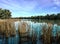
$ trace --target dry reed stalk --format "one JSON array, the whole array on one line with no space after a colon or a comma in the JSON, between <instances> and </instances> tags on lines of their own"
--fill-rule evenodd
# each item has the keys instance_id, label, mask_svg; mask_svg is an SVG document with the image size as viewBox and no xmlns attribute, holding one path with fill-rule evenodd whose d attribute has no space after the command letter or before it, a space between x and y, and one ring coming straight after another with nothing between
<instances>
[{"instance_id":1,"label":"dry reed stalk","mask_svg":"<svg viewBox=\"0 0 60 44\"><path fill-rule=\"evenodd\" d=\"M45 29L45 25L42 30L43 34L42 36L43 42L43 44L46 44L47 43L46 38L46 31L48 30Z\"/></svg>"},{"instance_id":2,"label":"dry reed stalk","mask_svg":"<svg viewBox=\"0 0 60 44\"><path fill-rule=\"evenodd\" d=\"M19 23L18 29L19 33L23 34L26 33L26 27L27 23L23 22L20 24Z\"/></svg>"},{"instance_id":3,"label":"dry reed stalk","mask_svg":"<svg viewBox=\"0 0 60 44\"><path fill-rule=\"evenodd\" d=\"M12 22L21 21L21 19L2 19L4 20L0 20L1 21L8 21Z\"/></svg>"},{"instance_id":4,"label":"dry reed stalk","mask_svg":"<svg viewBox=\"0 0 60 44\"><path fill-rule=\"evenodd\" d=\"M47 40L47 43L50 44L51 44L51 40L52 34L52 24L50 22L48 25L47 36L46 34L47 38L46 36Z\"/></svg>"},{"instance_id":5,"label":"dry reed stalk","mask_svg":"<svg viewBox=\"0 0 60 44\"><path fill-rule=\"evenodd\" d=\"M4 22L6 21L0 21L0 34L3 35L5 30Z\"/></svg>"},{"instance_id":6,"label":"dry reed stalk","mask_svg":"<svg viewBox=\"0 0 60 44\"><path fill-rule=\"evenodd\" d=\"M28 35L29 27L27 30L28 24L25 22L20 22L18 26L18 32L20 40L19 41L20 44L24 42L25 41L29 41L29 36Z\"/></svg>"},{"instance_id":7,"label":"dry reed stalk","mask_svg":"<svg viewBox=\"0 0 60 44\"><path fill-rule=\"evenodd\" d=\"M5 21L0 21L0 33L5 33L4 34L5 37L9 37L10 36L10 32L11 32L14 30L15 32L15 28L11 25L13 25L12 22L10 22L6 20L7 21L3 20ZM12 26L12 27L11 28L11 26ZM10 31L10 30L11 30L12 31ZM12 33L12 34L13 34L14 33ZM2 35L3 34L1 34L1 35Z\"/></svg>"},{"instance_id":8,"label":"dry reed stalk","mask_svg":"<svg viewBox=\"0 0 60 44\"><path fill-rule=\"evenodd\" d=\"M48 23L47 26L48 24L48 29L44 29L46 28L44 25L43 30L43 43L46 44L51 44L51 40L52 30L52 24Z\"/></svg>"},{"instance_id":9,"label":"dry reed stalk","mask_svg":"<svg viewBox=\"0 0 60 44\"><path fill-rule=\"evenodd\" d=\"M9 26L10 28L10 36L12 37L16 35L16 31L13 21L12 24L11 22Z\"/></svg>"},{"instance_id":10,"label":"dry reed stalk","mask_svg":"<svg viewBox=\"0 0 60 44\"><path fill-rule=\"evenodd\" d=\"M36 38L37 40L37 34L36 36L35 31L32 30L32 44L36 44L37 43Z\"/></svg>"}]
</instances>

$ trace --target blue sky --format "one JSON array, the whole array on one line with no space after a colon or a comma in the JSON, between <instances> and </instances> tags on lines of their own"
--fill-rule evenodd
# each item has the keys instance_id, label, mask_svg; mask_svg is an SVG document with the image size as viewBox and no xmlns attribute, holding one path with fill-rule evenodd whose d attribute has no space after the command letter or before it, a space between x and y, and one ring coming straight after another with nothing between
<instances>
[{"instance_id":1,"label":"blue sky","mask_svg":"<svg viewBox=\"0 0 60 44\"><path fill-rule=\"evenodd\" d=\"M0 8L7 9L9 9L12 13L12 17L24 17L33 16L42 15L51 14L56 13L54 14L59 13L60 13L60 0L0 0Z\"/></svg>"}]
</instances>

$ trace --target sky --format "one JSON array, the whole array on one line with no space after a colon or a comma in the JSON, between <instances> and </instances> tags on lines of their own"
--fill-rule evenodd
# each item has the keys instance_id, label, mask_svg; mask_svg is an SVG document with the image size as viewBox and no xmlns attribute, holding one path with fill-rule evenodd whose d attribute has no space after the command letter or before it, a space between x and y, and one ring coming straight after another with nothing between
<instances>
[{"instance_id":1,"label":"sky","mask_svg":"<svg viewBox=\"0 0 60 44\"><path fill-rule=\"evenodd\" d=\"M11 11L12 13L11 12L12 17L22 17L35 16L42 15L51 14L56 13L54 14L59 13L60 13L60 0L0 0L0 8L7 9Z\"/></svg>"}]
</instances>

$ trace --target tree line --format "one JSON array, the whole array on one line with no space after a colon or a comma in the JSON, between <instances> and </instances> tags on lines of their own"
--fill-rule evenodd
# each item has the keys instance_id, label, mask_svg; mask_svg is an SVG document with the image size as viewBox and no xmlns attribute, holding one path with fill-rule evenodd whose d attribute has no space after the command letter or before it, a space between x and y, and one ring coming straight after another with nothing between
<instances>
[{"instance_id":1,"label":"tree line","mask_svg":"<svg viewBox=\"0 0 60 44\"><path fill-rule=\"evenodd\" d=\"M54 14L48 14L44 16L37 16L25 17L18 17L12 18L11 15L11 11L7 9L4 9L0 8L0 19L10 19L8 18L16 19L40 19L45 20L43 19L52 20L57 20L58 19L59 21L60 17L60 13Z\"/></svg>"},{"instance_id":2,"label":"tree line","mask_svg":"<svg viewBox=\"0 0 60 44\"><path fill-rule=\"evenodd\" d=\"M59 20L60 18L60 13L56 13L58 14L48 14L45 16L37 16L41 19L45 19L50 20Z\"/></svg>"},{"instance_id":3,"label":"tree line","mask_svg":"<svg viewBox=\"0 0 60 44\"><path fill-rule=\"evenodd\" d=\"M56 13L58 14L48 14L44 16L37 16L25 17L18 17L21 19L39 19L46 20L44 19L49 20L59 20L60 18L60 13Z\"/></svg>"}]
</instances>

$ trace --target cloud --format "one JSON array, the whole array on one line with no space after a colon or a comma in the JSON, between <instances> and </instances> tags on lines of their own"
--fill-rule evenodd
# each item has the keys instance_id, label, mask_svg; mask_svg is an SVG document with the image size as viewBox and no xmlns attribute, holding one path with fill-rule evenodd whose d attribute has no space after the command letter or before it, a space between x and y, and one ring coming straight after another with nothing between
<instances>
[{"instance_id":1,"label":"cloud","mask_svg":"<svg viewBox=\"0 0 60 44\"><path fill-rule=\"evenodd\" d=\"M40 13L43 13L43 10L45 12L45 9L46 9L46 11L50 10L54 5L60 6L60 1L59 0L55 0L52 2L52 0L0 0L0 6L1 8L8 9L11 11L13 16L15 15L16 16L18 14L18 15L21 14L25 16L26 15L26 16L29 16L31 14L31 15L34 15L34 14L40 14ZM55 8L56 9L56 7ZM15 14L13 15L13 14ZM24 15L24 14L26 14Z\"/></svg>"},{"instance_id":2,"label":"cloud","mask_svg":"<svg viewBox=\"0 0 60 44\"><path fill-rule=\"evenodd\" d=\"M55 5L60 6L60 0L53 0Z\"/></svg>"}]
</instances>

